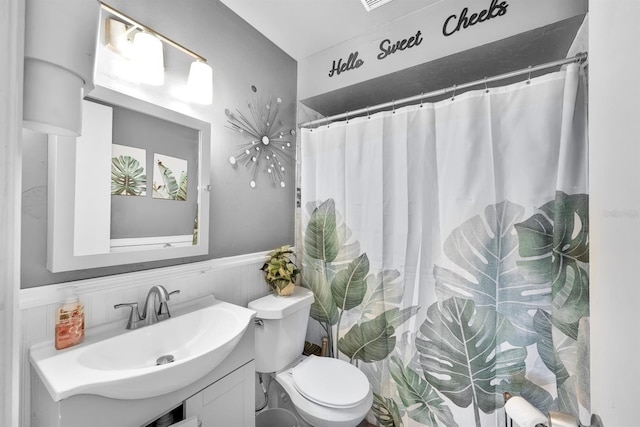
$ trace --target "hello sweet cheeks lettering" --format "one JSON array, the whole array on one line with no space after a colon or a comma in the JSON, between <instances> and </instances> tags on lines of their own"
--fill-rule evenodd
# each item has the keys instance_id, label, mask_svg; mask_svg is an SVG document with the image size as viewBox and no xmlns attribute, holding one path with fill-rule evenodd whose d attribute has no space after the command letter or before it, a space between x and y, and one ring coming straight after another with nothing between
<instances>
[{"instance_id":1,"label":"hello sweet cheeks lettering","mask_svg":"<svg viewBox=\"0 0 640 427\"><path fill-rule=\"evenodd\" d=\"M508 5L507 1L492 0L489 7L478 12L473 12L469 15L469 8L465 7L459 14L452 14L445 20L442 29L443 35L447 37L467 28L494 18L506 15ZM379 48L380 53L376 56L378 60L382 60L396 53L419 46L423 40L421 31L419 30L413 36L393 42L389 39L385 39L380 43ZM364 64L364 60L358 58L359 51L351 52L345 62L342 58L333 61L332 66L328 74L329 78L339 75L344 72L359 68Z\"/></svg>"}]
</instances>

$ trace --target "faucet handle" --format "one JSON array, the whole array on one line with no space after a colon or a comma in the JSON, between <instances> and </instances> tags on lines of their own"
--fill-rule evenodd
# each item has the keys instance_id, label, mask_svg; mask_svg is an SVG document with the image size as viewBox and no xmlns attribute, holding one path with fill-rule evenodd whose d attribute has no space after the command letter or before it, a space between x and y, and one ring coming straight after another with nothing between
<instances>
[{"instance_id":1,"label":"faucet handle","mask_svg":"<svg viewBox=\"0 0 640 427\"><path fill-rule=\"evenodd\" d=\"M180 292L180 290L176 290L168 293L169 297L172 295L177 294L181 293Z\"/></svg>"},{"instance_id":2,"label":"faucet handle","mask_svg":"<svg viewBox=\"0 0 640 427\"><path fill-rule=\"evenodd\" d=\"M142 319L141 319L138 308L138 302L134 302L132 303L122 303L114 305L114 309L129 307L131 309L128 320L127 324L126 329L136 329Z\"/></svg>"}]
</instances>

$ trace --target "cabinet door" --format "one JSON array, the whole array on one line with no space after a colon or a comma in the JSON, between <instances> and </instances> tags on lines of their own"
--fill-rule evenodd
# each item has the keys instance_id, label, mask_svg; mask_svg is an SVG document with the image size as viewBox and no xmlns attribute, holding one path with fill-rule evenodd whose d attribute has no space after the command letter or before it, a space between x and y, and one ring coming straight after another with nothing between
<instances>
[{"instance_id":1,"label":"cabinet door","mask_svg":"<svg viewBox=\"0 0 640 427\"><path fill-rule=\"evenodd\" d=\"M253 361L236 370L214 383L197 394L186 400L185 405L186 417L197 416L203 427L255 427L255 416L254 412L255 398L255 368Z\"/></svg>"}]
</instances>

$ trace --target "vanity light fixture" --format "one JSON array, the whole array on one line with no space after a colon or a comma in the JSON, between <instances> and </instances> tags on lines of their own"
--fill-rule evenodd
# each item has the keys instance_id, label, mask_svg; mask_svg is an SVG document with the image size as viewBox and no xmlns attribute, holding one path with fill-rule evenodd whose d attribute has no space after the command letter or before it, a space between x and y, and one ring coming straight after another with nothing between
<instances>
[{"instance_id":1,"label":"vanity light fixture","mask_svg":"<svg viewBox=\"0 0 640 427\"><path fill-rule=\"evenodd\" d=\"M102 9L113 16L108 17L105 26L105 32L108 46L114 51L134 62L141 82L153 85L164 85L164 75L163 42L194 58L194 62L191 63L187 85L187 96L190 101L205 105L212 104L212 69L206 62L205 58L171 39L104 3L100 3ZM133 42L129 37L133 34Z\"/></svg>"}]
</instances>

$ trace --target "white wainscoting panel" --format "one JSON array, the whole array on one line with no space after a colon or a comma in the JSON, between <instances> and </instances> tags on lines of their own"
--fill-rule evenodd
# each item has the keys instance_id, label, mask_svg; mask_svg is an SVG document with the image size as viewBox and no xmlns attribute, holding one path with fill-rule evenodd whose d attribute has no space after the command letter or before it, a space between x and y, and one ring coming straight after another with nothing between
<instances>
[{"instance_id":1,"label":"white wainscoting panel","mask_svg":"<svg viewBox=\"0 0 640 427\"><path fill-rule=\"evenodd\" d=\"M55 312L69 288L73 288L85 308L85 328L87 329L120 320L124 326L128 317L128 310L115 310L113 305L124 302L137 302L142 308L149 288L154 285L162 285L169 291L180 290L179 294L174 295L170 298L175 304L213 294L217 299L246 307L249 301L268 294L269 290L265 283L260 269L265 261L267 252L263 252L156 269L58 284L20 290L20 310L22 319L21 350L21 427L30 427L30 364L28 358L28 350L33 344L54 339Z\"/></svg>"}]
</instances>

